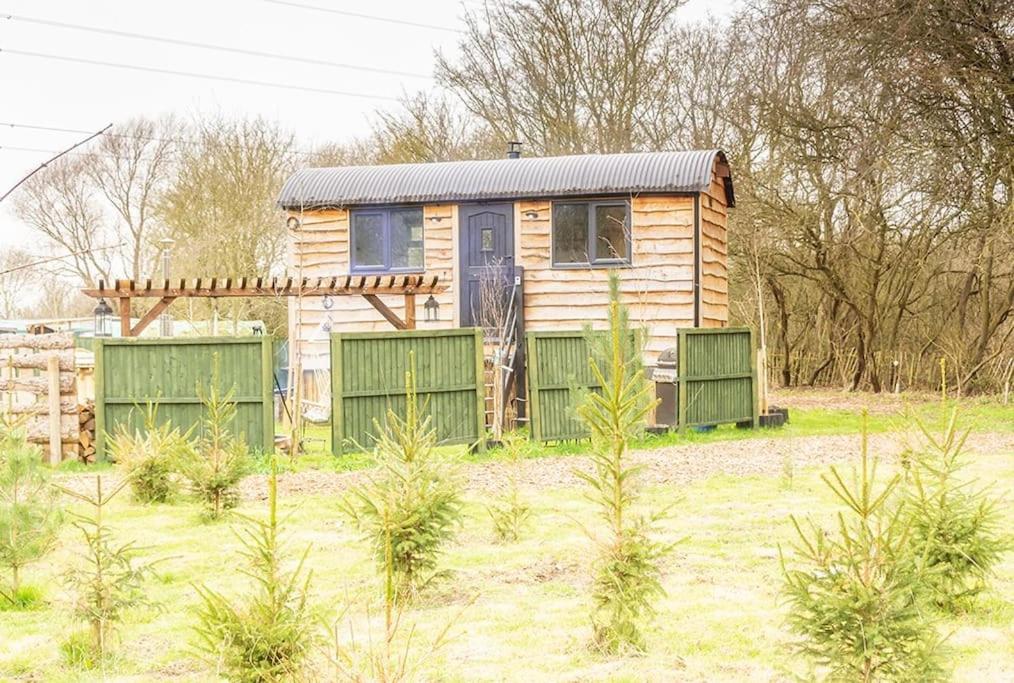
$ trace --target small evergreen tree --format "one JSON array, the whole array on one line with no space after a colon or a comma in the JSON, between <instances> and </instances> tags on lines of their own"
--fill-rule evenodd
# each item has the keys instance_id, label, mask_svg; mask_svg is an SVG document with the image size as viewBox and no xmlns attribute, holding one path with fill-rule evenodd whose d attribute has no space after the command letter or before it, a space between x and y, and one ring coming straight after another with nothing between
<instances>
[{"instance_id":1,"label":"small evergreen tree","mask_svg":"<svg viewBox=\"0 0 1014 683\"><path fill-rule=\"evenodd\" d=\"M0 427L0 525L0 564L10 572L9 590L0 590L0 601L14 607L28 607L36 598L35 591L22 591L22 573L25 566L42 558L54 547L62 520L62 514L55 491L49 487L49 477L42 463L42 453L39 448L28 443L20 426L5 422Z\"/></svg>"},{"instance_id":2,"label":"small evergreen tree","mask_svg":"<svg viewBox=\"0 0 1014 683\"><path fill-rule=\"evenodd\" d=\"M318 629L319 620L309 602L310 572L302 571L310 548L303 552L294 568L286 569L288 555L277 508L277 463L273 457L268 492L269 512L267 522L244 516L244 527L236 533L245 548L242 554L249 567L241 572L255 582L254 593L233 602L208 587L195 587L202 600L198 609L197 648L215 665L221 665L230 680L254 683L293 680L302 672L313 649L320 640Z\"/></svg>"},{"instance_id":3,"label":"small evergreen tree","mask_svg":"<svg viewBox=\"0 0 1014 683\"><path fill-rule=\"evenodd\" d=\"M837 535L809 523L807 530L795 517L791 518L799 539L793 546L797 562L791 567L782 559L784 591L790 610L788 620L791 630L802 638L796 650L829 670L832 679L855 681L930 681L944 678L939 655L940 640L925 601L926 557L912 552L913 535L898 506L890 503L900 480L896 475L878 490L876 479L877 460L869 458L866 415L864 411L860 467L851 487L834 466L822 479L846 509L838 513Z\"/></svg>"},{"instance_id":4,"label":"small evergreen tree","mask_svg":"<svg viewBox=\"0 0 1014 683\"><path fill-rule=\"evenodd\" d=\"M104 492L101 476L96 476L96 488L94 497L67 488L59 487L62 492L87 504L92 509L88 515L72 513L74 526L82 533L86 546L80 566L67 573L67 582L76 594L75 614L89 626L95 662L102 662L111 649L111 637L127 610L136 606L151 605L143 590L143 581L151 572L151 564L137 564L135 561L140 551L133 543L115 545L104 515L107 505L129 482L125 479L109 493Z\"/></svg>"},{"instance_id":5,"label":"small evergreen tree","mask_svg":"<svg viewBox=\"0 0 1014 683\"><path fill-rule=\"evenodd\" d=\"M492 504L487 506L487 511L493 521L495 537L502 542L513 542L518 540L531 515L531 507L522 499L519 483L519 472L526 452L530 445L526 434L517 430L502 434L502 443L507 455L508 479L507 491Z\"/></svg>"},{"instance_id":6,"label":"small evergreen tree","mask_svg":"<svg viewBox=\"0 0 1014 683\"><path fill-rule=\"evenodd\" d=\"M148 402L146 406L143 430L130 430L125 423L118 424L115 434L111 437L109 447L112 460L126 471L134 499L142 504L170 503L177 493L177 484L174 478L176 470L190 454L189 431L184 435L168 421L160 424L158 420L158 403Z\"/></svg>"},{"instance_id":7,"label":"small evergreen tree","mask_svg":"<svg viewBox=\"0 0 1014 683\"><path fill-rule=\"evenodd\" d=\"M385 425L375 424L378 434L375 451L379 472L355 490L343 501L343 510L373 546L378 567L388 566L386 558L389 543L392 556L390 562L398 595L404 598L414 594L445 573L438 570L438 558L462 521L461 485L454 462L436 448L437 438L429 417L420 416L414 377L414 355L410 354L410 365L413 369L406 372L406 409L404 419L388 409Z\"/></svg>"},{"instance_id":8,"label":"small evergreen tree","mask_svg":"<svg viewBox=\"0 0 1014 683\"><path fill-rule=\"evenodd\" d=\"M594 567L592 620L595 645L604 652L642 651L645 645L642 632L643 622L655 613L655 602L665 594L660 579L659 562L670 548L652 539L652 526L659 516L634 515L633 510L639 498L635 480L640 468L627 462L628 445L633 437L642 431L648 414L654 404L641 364L640 350L634 344L627 313L619 300L618 278L614 272L610 277L610 293L608 346L594 347L589 361L592 372L601 387L600 392L588 392L577 413L589 427L593 439L592 459L594 470L593 474L577 473L589 486L589 499L598 506L600 519L605 523L606 535L596 539L598 554Z\"/></svg>"},{"instance_id":9,"label":"small evergreen tree","mask_svg":"<svg viewBox=\"0 0 1014 683\"><path fill-rule=\"evenodd\" d=\"M220 388L218 358L216 353L213 362L212 375L208 387L198 384L198 394L203 406L202 432L190 454L182 462L182 472L189 481L191 491L204 505L206 518L217 519L239 503L238 483L251 468L251 460L247 446L242 438L236 437L230 430L237 413L234 385L224 394Z\"/></svg>"},{"instance_id":10,"label":"small evergreen tree","mask_svg":"<svg viewBox=\"0 0 1014 683\"><path fill-rule=\"evenodd\" d=\"M997 500L988 496L985 491L972 489L974 482L961 479L961 471L967 465L962 452L969 432L961 432L958 426L958 412L954 408L941 438L935 437L921 421L916 422L925 440L925 447L909 453L911 478L906 492L905 511L912 533L913 552L927 557L926 585L930 588L935 605L947 611L955 612L969 605L976 595L986 587L993 568L1010 546L1010 537L1002 532L1002 520Z\"/></svg>"}]
</instances>

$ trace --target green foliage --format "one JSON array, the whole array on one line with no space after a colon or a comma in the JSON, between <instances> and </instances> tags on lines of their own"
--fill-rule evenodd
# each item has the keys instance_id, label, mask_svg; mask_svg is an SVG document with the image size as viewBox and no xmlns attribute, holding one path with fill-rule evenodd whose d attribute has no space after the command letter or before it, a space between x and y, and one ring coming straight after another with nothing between
<instances>
[{"instance_id":1,"label":"green foliage","mask_svg":"<svg viewBox=\"0 0 1014 683\"><path fill-rule=\"evenodd\" d=\"M177 468L190 454L189 431L184 435L168 421L160 424L158 420L158 403L148 402L146 406L143 430L130 431L124 422L119 424L116 432L110 439L109 447L111 458L126 471L135 501L146 504L171 502L176 497L177 487L174 477Z\"/></svg>"},{"instance_id":2,"label":"green foliage","mask_svg":"<svg viewBox=\"0 0 1014 683\"><path fill-rule=\"evenodd\" d=\"M0 600L0 611L30 611L44 607L45 603L43 591L39 587L23 584L14 590L2 600Z\"/></svg>"},{"instance_id":3,"label":"green foliage","mask_svg":"<svg viewBox=\"0 0 1014 683\"><path fill-rule=\"evenodd\" d=\"M55 545L62 518L56 492L50 487L48 473L42 465L42 454L40 449L28 443L20 426L6 421L0 431L0 563L10 574L8 590L0 589L0 602L16 607L24 602L21 590L22 570L29 564L45 556Z\"/></svg>"},{"instance_id":4,"label":"green foliage","mask_svg":"<svg viewBox=\"0 0 1014 683\"><path fill-rule=\"evenodd\" d=\"M503 447L507 454L508 480L508 490L492 504L486 507L494 526L495 535L500 542L515 542L519 539L531 516L531 508L521 497L518 477L522 462L531 446L531 443L526 433L519 431L513 431L502 434Z\"/></svg>"},{"instance_id":5,"label":"green foliage","mask_svg":"<svg viewBox=\"0 0 1014 683\"><path fill-rule=\"evenodd\" d=\"M60 653L64 663L73 668L83 670L97 669L102 662L102 658L94 646L91 635L88 631L74 631L59 646Z\"/></svg>"},{"instance_id":6,"label":"green foliage","mask_svg":"<svg viewBox=\"0 0 1014 683\"><path fill-rule=\"evenodd\" d=\"M1002 520L997 500L989 497L985 491L972 489L974 482L962 480L960 474L966 463L963 457L963 447L969 433L959 431L957 409L955 408L940 439L935 437L920 420L915 420L925 439L925 448L909 452L911 480L906 492L905 513L911 527L913 551L926 556L928 568L926 583L937 606L947 611L956 612L967 606L987 585L993 568L1010 547L1010 537L1001 531Z\"/></svg>"},{"instance_id":7,"label":"green foliage","mask_svg":"<svg viewBox=\"0 0 1014 683\"><path fill-rule=\"evenodd\" d=\"M222 667L230 680L254 683L291 680L301 673L311 652L318 642L318 618L308 601L311 573L302 571L310 547L303 552L294 568L286 569L288 558L277 509L277 468L273 467L269 480L269 513L267 521L244 517L245 526L236 533L244 548L242 554L249 567L241 572L254 581L254 593L233 601L205 586L195 587L202 601L197 611L199 623L196 627L197 647L212 663Z\"/></svg>"},{"instance_id":8,"label":"green foliage","mask_svg":"<svg viewBox=\"0 0 1014 683\"><path fill-rule=\"evenodd\" d=\"M837 535L809 523L806 528L792 516L799 540L793 545L797 563L790 568L783 558L784 592L790 609L788 623L792 631L801 637L796 650L827 669L832 679L855 681L930 681L944 678L940 657L940 641L925 599L926 557L912 552L913 534L898 505L892 505L892 496L901 481L897 475L878 489L876 480L877 460L868 457L867 434L863 431L860 467L850 486L834 466L822 479L846 509L838 513Z\"/></svg>"},{"instance_id":9,"label":"green foliage","mask_svg":"<svg viewBox=\"0 0 1014 683\"><path fill-rule=\"evenodd\" d=\"M455 462L436 448L436 434L429 417L420 417L413 370L406 372L406 413L404 419L388 409L385 425L375 424L378 434L376 445L377 474L371 476L365 484L353 490L343 502L343 510L373 546L378 566L391 565L398 596L409 597L446 573L438 570L438 558L462 521L462 487ZM414 356L409 363L414 367Z\"/></svg>"},{"instance_id":10,"label":"green foliage","mask_svg":"<svg viewBox=\"0 0 1014 683\"><path fill-rule=\"evenodd\" d=\"M181 469L183 474L189 481L191 491L204 505L207 519L219 519L224 513L237 505L239 501L238 483L252 468L252 461L245 441L231 433L230 429L237 413L234 385L224 394L220 388L218 358L216 353L213 362L212 376L207 387L198 384L197 391L203 406L202 432L189 456L183 459Z\"/></svg>"},{"instance_id":11,"label":"green foliage","mask_svg":"<svg viewBox=\"0 0 1014 683\"><path fill-rule=\"evenodd\" d=\"M601 393L588 393L577 412L591 430L593 473L576 472L588 484L588 498L600 508L598 514L608 531L602 538L595 538L598 549L594 572L592 621L596 646L604 652L642 651L645 646L642 631L643 622L655 613L655 602L665 594L660 579L659 562L669 550L668 546L652 540L652 525L659 516L634 516L632 510L639 498L635 480L641 467L628 464L626 457L630 441L642 430L648 413L654 405L650 385L645 379L638 348L630 344L629 320L618 296L617 275L610 276L611 287L609 347L597 350L589 359L591 370L601 386Z\"/></svg>"},{"instance_id":12,"label":"green foliage","mask_svg":"<svg viewBox=\"0 0 1014 683\"><path fill-rule=\"evenodd\" d=\"M152 606L143 589L143 581L152 572L150 564L139 564L135 562L140 550L134 543L114 545L110 529L103 518L106 506L129 483L125 480L107 494L103 490L101 475L96 477L95 495L91 496L66 488L59 488L66 494L88 504L92 508L89 515L73 514L73 524L81 533L86 545L80 566L69 571L66 576L67 582L76 595L75 614L89 625L91 647L99 661L103 661L111 648L110 638L128 610L138 606Z\"/></svg>"}]
</instances>

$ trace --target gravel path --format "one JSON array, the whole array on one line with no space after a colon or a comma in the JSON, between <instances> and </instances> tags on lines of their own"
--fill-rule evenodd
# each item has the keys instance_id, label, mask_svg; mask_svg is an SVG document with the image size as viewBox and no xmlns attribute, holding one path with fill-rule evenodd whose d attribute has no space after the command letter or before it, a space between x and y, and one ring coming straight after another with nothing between
<instances>
[{"instance_id":1,"label":"gravel path","mask_svg":"<svg viewBox=\"0 0 1014 683\"><path fill-rule=\"evenodd\" d=\"M779 476L787 456L795 469L811 466L846 462L858 457L859 435L835 435L787 438L755 438L703 444L678 445L630 452L631 460L643 466L642 479L645 485L686 484L720 474L736 476ZM536 491L548 488L577 486L580 482L574 470L591 471L591 462L587 456L563 455L537 458L524 461L519 481L523 488ZM329 495L338 494L365 480L371 471L334 472L310 470L279 475L279 492L284 495ZM507 487L508 467L502 462L467 463L464 467L468 490L480 493L499 492ZM986 454L1014 451L1014 434L986 434L971 435L966 445L968 452ZM894 457L905 447L904 435L896 433L873 435L870 440L871 452L886 460ZM266 498L266 475L251 475L242 482L243 499L260 500ZM94 494L94 478L90 475L77 474L58 477L59 484L77 491ZM111 491L121 478L117 471L108 471L102 474L104 488Z\"/></svg>"},{"instance_id":2,"label":"gravel path","mask_svg":"<svg viewBox=\"0 0 1014 683\"><path fill-rule=\"evenodd\" d=\"M632 461L644 466L641 479L646 485L685 484L720 474L739 476L759 475L776 476L781 474L785 457L790 457L794 468L845 462L859 456L859 438L856 434L789 438L759 438L703 444L683 445L631 452ZM529 490L576 486L580 481L574 469L591 471L591 462L586 456L548 456L525 461L520 476L520 485ZM307 471L279 476L279 491L284 494L321 495L340 493L368 476L368 471L344 472ZM508 480L508 467L502 462L468 463L464 468L470 490L482 493L504 490ZM1014 434L980 434L970 437L967 446L969 452L986 454L1014 450ZM896 433L871 436L871 452L886 460L895 456L905 447L901 436ZM265 477L249 477L243 483L244 497L258 499L266 495Z\"/></svg>"}]
</instances>

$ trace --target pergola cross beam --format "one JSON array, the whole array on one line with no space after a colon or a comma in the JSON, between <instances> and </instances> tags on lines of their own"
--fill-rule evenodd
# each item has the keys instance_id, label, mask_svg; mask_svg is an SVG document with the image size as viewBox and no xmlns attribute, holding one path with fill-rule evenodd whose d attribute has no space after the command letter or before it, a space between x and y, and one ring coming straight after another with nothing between
<instances>
[{"instance_id":1,"label":"pergola cross beam","mask_svg":"<svg viewBox=\"0 0 1014 683\"><path fill-rule=\"evenodd\" d=\"M122 336L137 336L178 298L283 297L346 296L362 296L389 322L397 329L414 329L416 321L416 294L435 294L446 290L438 275L420 275L354 276L350 275L301 279L288 277L198 278L194 280L115 280L110 287L100 280L97 288L84 288L82 293L93 298L117 299ZM158 298L158 302L148 310L133 327L130 318L131 299ZM405 299L405 319L403 320L380 299L380 295L402 295Z\"/></svg>"}]
</instances>

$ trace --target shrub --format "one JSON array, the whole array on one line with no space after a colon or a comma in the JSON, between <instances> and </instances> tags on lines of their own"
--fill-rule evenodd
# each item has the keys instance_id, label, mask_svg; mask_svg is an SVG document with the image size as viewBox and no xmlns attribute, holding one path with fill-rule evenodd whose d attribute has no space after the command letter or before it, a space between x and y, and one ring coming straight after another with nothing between
<instances>
[{"instance_id":1,"label":"shrub","mask_svg":"<svg viewBox=\"0 0 1014 683\"><path fill-rule=\"evenodd\" d=\"M283 569L288 557L277 512L277 468L273 466L269 481L268 495L269 513L267 522L245 516L245 527L236 533L244 547L243 556L249 566L243 573L255 581L254 592L234 602L207 587L195 587L202 601L198 609L197 644L199 650L215 664L220 664L232 681L259 682L291 680L299 675L318 640L318 620L308 601L311 573L302 571L310 547L304 552L293 570Z\"/></svg>"},{"instance_id":2,"label":"shrub","mask_svg":"<svg viewBox=\"0 0 1014 683\"><path fill-rule=\"evenodd\" d=\"M189 481L191 491L204 505L207 519L217 519L239 503L238 483L253 465L245 442L231 433L230 429L238 411L234 400L235 386L223 393L219 386L218 356L214 356L211 380L207 387L198 384L198 393L203 406L203 429L195 447L182 462L182 472Z\"/></svg>"},{"instance_id":3,"label":"shrub","mask_svg":"<svg viewBox=\"0 0 1014 683\"><path fill-rule=\"evenodd\" d=\"M502 438L503 446L507 456L508 478L508 487L506 492L497 500L486 508L492 520L496 537L501 542L512 542L518 540L531 515L531 508L521 498L518 478L520 469L526 452L530 445L527 435L522 432L514 431L503 433Z\"/></svg>"},{"instance_id":4,"label":"shrub","mask_svg":"<svg viewBox=\"0 0 1014 683\"><path fill-rule=\"evenodd\" d=\"M41 449L28 443L20 426L5 422L0 437L0 564L10 572L10 578L7 590L0 589L0 601L12 607L27 607L26 597L32 591L24 592L21 581L24 568L47 554L55 544L62 519L56 492L50 487L48 474L42 463Z\"/></svg>"},{"instance_id":5,"label":"shrub","mask_svg":"<svg viewBox=\"0 0 1014 683\"><path fill-rule=\"evenodd\" d=\"M151 565L134 563L140 551L133 543L114 545L111 532L104 518L105 507L129 483L125 479L109 493L104 492L101 476L96 476L96 491L94 497L61 487L64 493L88 504L92 508L89 515L73 514L73 525L81 532L86 544L82 562L79 567L68 572L67 582L76 594L75 614L88 624L90 631L90 644L95 657L101 662L111 650L110 638L128 610L136 606L151 605L143 590L143 581L151 572Z\"/></svg>"},{"instance_id":6,"label":"shrub","mask_svg":"<svg viewBox=\"0 0 1014 683\"><path fill-rule=\"evenodd\" d=\"M438 570L438 560L446 544L453 536L462 519L461 487L454 462L436 449L436 432L430 425L430 417L420 417L413 372L406 372L406 410L404 419L388 409L385 425L375 424L378 434L375 452L379 473L351 492L343 502L343 510L373 546L378 567L391 566L398 596L409 597L446 573ZM392 559L387 563L386 555L390 550ZM414 365L414 356L410 355L410 365Z\"/></svg>"},{"instance_id":7,"label":"shrub","mask_svg":"<svg viewBox=\"0 0 1014 683\"><path fill-rule=\"evenodd\" d=\"M65 664L75 669L88 670L98 668L102 660L94 646L91 635L88 631L74 631L64 641L60 643L59 650Z\"/></svg>"},{"instance_id":8,"label":"shrub","mask_svg":"<svg viewBox=\"0 0 1014 683\"><path fill-rule=\"evenodd\" d=\"M124 468L129 478L134 499L142 504L170 503L178 491L174 478L177 467L189 456L190 448L189 440L190 430L184 435L169 422L158 424L158 404L150 402L146 405L143 431L139 430L130 431L124 423L120 423L110 441L110 453L113 460Z\"/></svg>"},{"instance_id":9,"label":"shrub","mask_svg":"<svg viewBox=\"0 0 1014 683\"><path fill-rule=\"evenodd\" d=\"M629 441L643 430L647 415L654 405L650 385L645 379L638 348L630 344L631 334L627 314L619 301L616 273L610 275L609 344L589 358L591 369L601 388L600 393L588 392L577 413L589 427L593 442L591 457L594 468L593 474L577 472L590 488L589 498L599 507L599 516L605 525L606 533L602 538L592 536L598 547L594 568L592 621L595 645L604 652L643 651L644 645L642 623L655 612L655 602L664 595L658 564L670 548L651 539L652 525L659 516L633 516L632 510L639 496L634 482L640 467L629 465L626 457Z\"/></svg>"},{"instance_id":10,"label":"shrub","mask_svg":"<svg viewBox=\"0 0 1014 683\"><path fill-rule=\"evenodd\" d=\"M911 525L913 551L927 558L926 584L932 592L934 603L944 611L955 612L966 606L986 587L993 568L1010 546L1010 538L1002 532L1002 520L997 500L988 496L985 490L972 489L974 482L961 479L961 471L966 464L963 455L963 448L969 432L961 432L958 427L958 414L955 408L941 437L935 438L922 422L916 421L925 441L924 447L909 452L911 479L905 497L907 521Z\"/></svg>"},{"instance_id":11,"label":"shrub","mask_svg":"<svg viewBox=\"0 0 1014 683\"><path fill-rule=\"evenodd\" d=\"M793 546L797 562L790 568L783 557L784 592L789 606L788 625L801 639L796 650L829 670L832 679L865 681L886 680L930 681L944 678L939 656L940 644L934 622L928 615L924 586L927 576L925 557L911 552L913 535L898 506L890 504L900 479L896 475L878 490L876 480L877 460L869 458L866 417L864 412L860 468L851 487L834 466L822 479L845 508L838 513L836 534L809 523L807 530L795 517L791 518L799 539Z\"/></svg>"}]
</instances>

